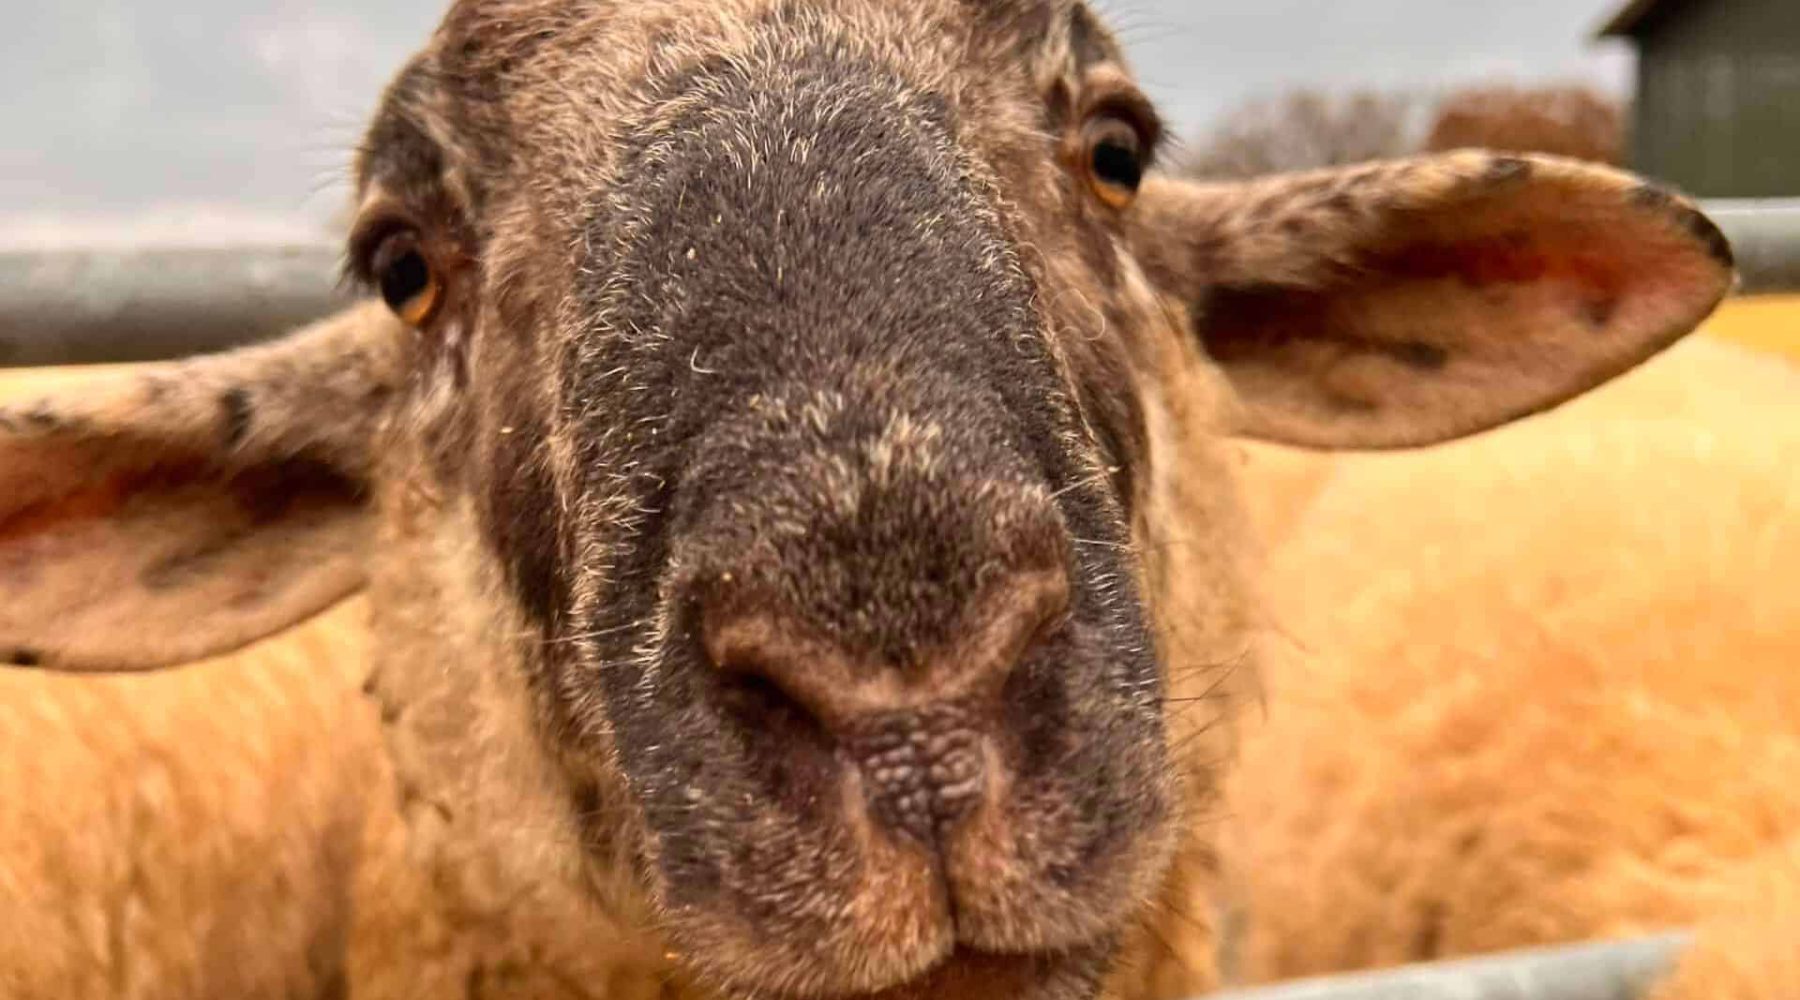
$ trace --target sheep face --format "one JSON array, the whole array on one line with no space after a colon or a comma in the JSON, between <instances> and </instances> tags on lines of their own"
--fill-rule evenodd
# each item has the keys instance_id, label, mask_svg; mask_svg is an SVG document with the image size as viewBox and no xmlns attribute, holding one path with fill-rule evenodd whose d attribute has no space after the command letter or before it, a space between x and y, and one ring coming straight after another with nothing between
<instances>
[{"instance_id":1,"label":"sheep face","mask_svg":"<svg viewBox=\"0 0 1800 1000\"><path fill-rule=\"evenodd\" d=\"M1235 432L1316 446L1384 447L1452 438L1555 403L1637 362L1697 324L1726 287L1730 262L1714 229L1684 203L1601 168L1473 153L1216 188L1146 177L1160 129L1104 29L1074 0L664 0L464 0L389 91L363 148L351 264L400 320L367 305L288 341L17 412L0 422L9 495L0 517L0 647L20 662L74 669L156 666L268 632L368 582L383 653L377 681L421 840L486 839L491 870L444 849L468 884L531 883L492 910L517 913L562 885L550 936L579 943L606 919L650 928L683 973L730 993L799 997L1087 996L1159 962L1204 964L1191 953L1158 954L1164 914L1189 921L1222 698L1252 662L1254 619L1223 439ZM95 588L95 566L127 586Z\"/></svg>"},{"instance_id":2,"label":"sheep face","mask_svg":"<svg viewBox=\"0 0 1800 1000\"><path fill-rule=\"evenodd\" d=\"M1120 217L1157 142L1157 121L1084 11L1047 5L666 4L631 13L592 4L461 5L436 43L393 87L362 157L366 209L352 241L354 265L405 312L416 294L425 393L442 392L441 410L413 409L441 443L430 460L467 489L517 610L540 646L527 668L575 782L626 790L632 809L587 812L590 842L625 846L680 953L731 988L819 996L887 990L956 965L1081 992L1132 905L1152 891L1171 853L1175 794L1162 717L1163 685L1132 548L1135 484L1149 456L1129 344L1106 320L1155 311L1148 287L1122 261ZM552 15L568 20L521 41L521 26Z\"/></svg>"}]
</instances>

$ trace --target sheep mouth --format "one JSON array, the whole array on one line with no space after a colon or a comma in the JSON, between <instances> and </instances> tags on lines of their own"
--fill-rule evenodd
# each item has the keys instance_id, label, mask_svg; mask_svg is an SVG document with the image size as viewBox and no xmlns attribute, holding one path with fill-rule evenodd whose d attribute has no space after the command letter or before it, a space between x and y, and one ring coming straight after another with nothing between
<instances>
[{"instance_id":1,"label":"sheep mouth","mask_svg":"<svg viewBox=\"0 0 1800 1000\"><path fill-rule=\"evenodd\" d=\"M828 714L759 672L725 668L734 658L704 642L704 601L681 602L677 585L652 588L671 597L661 611L669 626L641 675L621 667L600 677L621 773L631 791L641 875L671 947L693 974L740 994L815 1000L898 1000L997 996L1070 1000L1093 996L1094 969L1160 882L1173 852L1175 799L1155 675L1121 652L1119 620L1091 604L1091 587L1072 590L1077 613L1053 620L995 689L983 688L957 700L894 704L889 711L827 723ZM615 619L595 618L596 653L625 665L633 633ZM690 557L656 567L701 565Z\"/></svg>"},{"instance_id":2,"label":"sheep mouth","mask_svg":"<svg viewBox=\"0 0 1800 1000\"><path fill-rule=\"evenodd\" d=\"M1043 793L1029 788L1002 792L926 841L883 822L867 795L859 768L846 767L828 794L830 812L815 823L760 823L758 841L791 840L795 850L762 854L753 866L760 873L805 869L804 877L747 883L742 872L701 887L690 878L659 882L676 948L703 977L723 981L745 993L805 1000L904 1000L1016 997L1026 1000L1085 1000L1097 995L1099 978L1139 901L1166 867L1165 824L1151 823L1130 836L1108 844L1069 843ZM721 852L758 851L757 843L735 837ZM822 868L810 869L812 858L830 859ZM1056 855L1064 864L1044 864L1044 855Z\"/></svg>"}]
</instances>

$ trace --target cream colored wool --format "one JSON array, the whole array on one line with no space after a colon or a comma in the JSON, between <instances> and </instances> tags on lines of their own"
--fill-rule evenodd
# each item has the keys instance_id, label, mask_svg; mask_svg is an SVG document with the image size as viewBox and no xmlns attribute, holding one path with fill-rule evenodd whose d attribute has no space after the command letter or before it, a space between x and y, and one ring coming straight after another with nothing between
<instances>
[{"instance_id":1,"label":"cream colored wool","mask_svg":"<svg viewBox=\"0 0 1800 1000\"><path fill-rule=\"evenodd\" d=\"M1226 945L1245 979L1263 980L1694 926L1703 941L1659 999L1800 997L1800 669L1800 371L1744 349L1699 340L1555 414L1460 444L1411 455L1324 459L1261 453L1260 520L1273 545L1268 584L1290 652L1270 662L1263 724L1252 725L1228 795L1239 940Z\"/></svg>"},{"instance_id":2,"label":"cream colored wool","mask_svg":"<svg viewBox=\"0 0 1800 1000\"><path fill-rule=\"evenodd\" d=\"M0 671L0 995L12 1000L321 996L340 986L366 805L377 800L381 756L375 719L360 698L364 608L357 601L280 638L229 657L164 674L100 679Z\"/></svg>"}]
</instances>

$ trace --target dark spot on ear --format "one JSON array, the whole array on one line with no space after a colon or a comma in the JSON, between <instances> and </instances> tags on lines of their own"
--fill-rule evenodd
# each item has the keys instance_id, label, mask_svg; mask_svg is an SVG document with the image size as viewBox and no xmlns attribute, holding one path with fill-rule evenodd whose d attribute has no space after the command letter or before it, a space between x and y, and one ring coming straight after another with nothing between
<instances>
[{"instance_id":1,"label":"dark spot on ear","mask_svg":"<svg viewBox=\"0 0 1800 1000\"><path fill-rule=\"evenodd\" d=\"M1534 171L1533 163L1520 157L1510 156L1497 156L1490 161L1481 180L1491 185L1515 184L1529 179Z\"/></svg>"},{"instance_id":2,"label":"dark spot on ear","mask_svg":"<svg viewBox=\"0 0 1800 1000\"><path fill-rule=\"evenodd\" d=\"M1309 228L1306 220L1299 216L1291 216L1281 222L1281 228L1283 232L1291 236L1298 237L1304 234Z\"/></svg>"},{"instance_id":3,"label":"dark spot on ear","mask_svg":"<svg viewBox=\"0 0 1800 1000\"><path fill-rule=\"evenodd\" d=\"M51 407L48 402L38 402L28 409L0 409L0 430L12 433L28 433L41 434L61 430L70 426L71 422Z\"/></svg>"},{"instance_id":4,"label":"dark spot on ear","mask_svg":"<svg viewBox=\"0 0 1800 1000\"><path fill-rule=\"evenodd\" d=\"M368 484L329 465L306 456L298 456L283 462L244 471L231 479L229 486L235 502L252 526L264 526L272 524L296 511L319 506L332 507L358 506L367 500Z\"/></svg>"},{"instance_id":5,"label":"dark spot on ear","mask_svg":"<svg viewBox=\"0 0 1800 1000\"><path fill-rule=\"evenodd\" d=\"M1680 217L1685 227L1706 249L1709 255L1724 268L1736 270L1735 252L1729 240L1713 221L1697 209L1683 206Z\"/></svg>"},{"instance_id":6,"label":"dark spot on ear","mask_svg":"<svg viewBox=\"0 0 1800 1000\"><path fill-rule=\"evenodd\" d=\"M1423 371L1439 371L1446 367L1450 359L1449 351L1443 347L1422 341L1412 340L1382 345L1383 352L1397 361L1410 367Z\"/></svg>"},{"instance_id":7,"label":"dark spot on ear","mask_svg":"<svg viewBox=\"0 0 1800 1000\"><path fill-rule=\"evenodd\" d=\"M1590 325L1597 330L1603 330L1608 326L1617 308L1618 302L1615 298L1606 298L1589 300L1585 305L1586 317Z\"/></svg>"},{"instance_id":8,"label":"dark spot on ear","mask_svg":"<svg viewBox=\"0 0 1800 1000\"><path fill-rule=\"evenodd\" d=\"M1633 205L1652 211L1662 212L1699 242L1716 262L1729 269L1735 269L1735 253L1728 239L1711 219L1670 191L1653 184L1644 184L1633 191L1629 199Z\"/></svg>"},{"instance_id":9,"label":"dark spot on ear","mask_svg":"<svg viewBox=\"0 0 1800 1000\"><path fill-rule=\"evenodd\" d=\"M241 444L248 434L253 413L253 407L247 390L240 387L235 387L222 393L219 398L219 404L224 416L225 425L223 443L228 450Z\"/></svg>"},{"instance_id":10,"label":"dark spot on ear","mask_svg":"<svg viewBox=\"0 0 1800 1000\"><path fill-rule=\"evenodd\" d=\"M39 651L25 648L17 648L0 652L0 661L9 666L20 667L37 667L43 665L44 657Z\"/></svg>"}]
</instances>

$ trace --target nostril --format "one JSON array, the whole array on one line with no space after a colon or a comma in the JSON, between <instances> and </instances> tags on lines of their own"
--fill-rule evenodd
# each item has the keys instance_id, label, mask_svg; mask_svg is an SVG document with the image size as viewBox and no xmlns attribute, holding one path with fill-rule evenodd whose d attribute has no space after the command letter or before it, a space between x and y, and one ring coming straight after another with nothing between
<instances>
[{"instance_id":1,"label":"nostril","mask_svg":"<svg viewBox=\"0 0 1800 1000\"><path fill-rule=\"evenodd\" d=\"M781 697L830 727L842 721L842 698L834 696L827 678L849 672L826 644L808 640L804 629L765 608L710 604L702 610L701 637L708 659L719 670L734 677L741 687Z\"/></svg>"},{"instance_id":2,"label":"nostril","mask_svg":"<svg viewBox=\"0 0 1800 1000\"><path fill-rule=\"evenodd\" d=\"M984 601L980 602L970 650L974 663L985 665L991 676L984 679L1001 684L1016 665L1043 636L1063 620L1069 608L1070 592L1068 573L1061 565L1011 574L1001 585L990 590Z\"/></svg>"},{"instance_id":3,"label":"nostril","mask_svg":"<svg viewBox=\"0 0 1800 1000\"><path fill-rule=\"evenodd\" d=\"M751 599L745 592L715 593L702 602L699 619L701 639L708 658L717 669L742 681L768 684L831 731L843 731L870 717L952 703L980 704L996 701L1015 665L1065 616L1071 596L1067 572L1060 565L1011 571L992 581L964 607L954 628L900 656L830 633L784 611L779 602Z\"/></svg>"},{"instance_id":4,"label":"nostril","mask_svg":"<svg viewBox=\"0 0 1800 1000\"><path fill-rule=\"evenodd\" d=\"M700 598L697 623L705 653L720 675L719 706L757 735L755 754L769 774L771 794L799 809L819 807L821 792L846 765L860 778L861 796L877 826L931 848L975 812L1001 779L989 762L990 740L1007 717L1000 702L1016 667L1065 618L1070 602L1069 578L1061 565L995 572L934 639L896 655L887 647L814 623L821 615L801 615L773 595L783 591L728 587L735 574Z\"/></svg>"}]
</instances>

